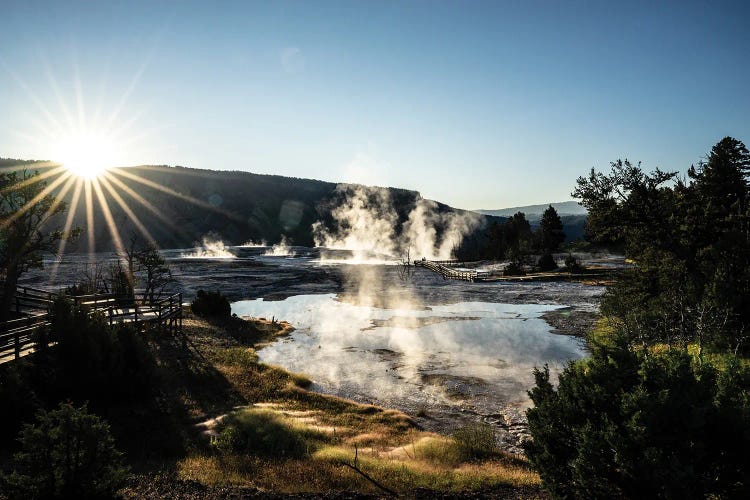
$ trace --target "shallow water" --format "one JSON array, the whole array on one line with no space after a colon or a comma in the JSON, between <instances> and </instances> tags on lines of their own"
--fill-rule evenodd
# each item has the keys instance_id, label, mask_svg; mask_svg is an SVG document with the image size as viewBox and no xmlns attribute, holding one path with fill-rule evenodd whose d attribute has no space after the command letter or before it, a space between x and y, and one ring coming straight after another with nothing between
<instances>
[{"instance_id":1,"label":"shallow water","mask_svg":"<svg viewBox=\"0 0 750 500\"><path fill-rule=\"evenodd\" d=\"M292 247L295 256L266 256L267 247L223 247L235 257L193 257L202 248L162 250L175 278L168 291L181 292L188 303L199 289L219 290L234 301L234 311L241 315L274 317L292 322L298 331L260 351L261 359L312 376L316 390L401 409L417 417L418 422L427 429L449 432L461 424L479 420L498 425L507 449L515 451L525 431L524 412L529 403L526 392L533 382L532 368L548 362L554 374L566 361L584 355L581 342L575 338L554 334L540 315L564 307L563 313L596 311L603 288L568 282L528 283L473 283L447 280L427 270L418 269L403 281L399 268L378 255L366 255L368 265L355 265L358 256L346 251ZM45 269L26 272L21 284L54 290L80 280L88 263L95 262L106 267L113 259L112 253L91 255L67 254L62 262L45 261Z\"/></svg>"},{"instance_id":2,"label":"shallow water","mask_svg":"<svg viewBox=\"0 0 750 500\"><path fill-rule=\"evenodd\" d=\"M550 333L550 326L539 316L560 306L529 304L510 304L479 302L460 302L448 305L428 305L422 309L384 309L353 304L338 300L334 294L298 295L280 301L248 300L235 302L232 307L235 314L288 320L298 329L290 337L275 342L259 351L260 360L310 375L320 391L401 409L413 414L420 410L435 414L441 422L432 422L432 427L442 430L451 425L449 413L467 415L507 427L523 424L523 411L530 403L526 391L533 385L533 367L549 364L553 373L562 368L567 360L584 356L583 344L577 338Z\"/></svg>"}]
</instances>

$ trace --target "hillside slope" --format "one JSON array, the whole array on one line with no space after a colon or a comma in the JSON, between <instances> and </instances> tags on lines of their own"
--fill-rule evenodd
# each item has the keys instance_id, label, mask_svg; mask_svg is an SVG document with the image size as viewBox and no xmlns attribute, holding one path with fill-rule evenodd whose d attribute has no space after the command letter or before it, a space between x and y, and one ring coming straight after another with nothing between
<instances>
[{"instance_id":1,"label":"hillside slope","mask_svg":"<svg viewBox=\"0 0 750 500\"><path fill-rule=\"evenodd\" d=\"M334 223L330 213L341 201L342 193L337 184L315 180L256 174L242 171L218 171L166 166L142 166L112 169L99 188L81 189L74 206L75 188L69 189L64 196L74 214L74 224L87 230L78 241L68 246L69 251L83 251L89 248L89 238L93 238L95 251L110 251L115 248L113 233L106 229L110 218L125 246L133 234L143 241L143 228L161 248L189 248L206 236L236 245L249 241L276 243L284 237L293 245L311 246L315 244L312 228L314 222ZM421 197L419 192L395 188L366 188L373 193L385 193L395 213L394 230L398 233ZM463 214L468 213L437 202L434 209L437 213ZM490 221L505 220L489 216L482 216L478 231ZM1 160L9 166L25 163L31 170L33 163L13 160ZM89 204L93 207L91 218L86 208ZM64 182L56 190L58 195L64 186ZM107 202L101 203L100 194Z\"/></svg>"}]
</instances>

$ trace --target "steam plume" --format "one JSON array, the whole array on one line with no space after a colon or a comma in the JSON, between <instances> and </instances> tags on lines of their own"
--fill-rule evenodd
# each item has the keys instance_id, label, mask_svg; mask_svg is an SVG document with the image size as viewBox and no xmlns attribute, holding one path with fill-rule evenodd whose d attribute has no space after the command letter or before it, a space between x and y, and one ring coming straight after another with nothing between
<instances>
[{"instance_id":1,"label":"steam plume","mask_svg":"<svg viewBox=\"0 0 750 500\"><path fill-rule=\"evenodd\" d=\"M184 253L180 256L183 258L195 258L228 259L236 258L236 255L229 250L223 241L214 235L209 234L203 237L201 243L197 245L195 249L191 252Z\"/></svg>"},{"instance_id":2,"label":"steam plume","mask_svg":"<svg viewBox=\"0 0 750 500\"><path fill-rule=\"evenodd\" d=\"M480 216L472 212L441 212L435 202L419 198L401 228L398 213L388 189L356 185L340 184L337 188L337 193L343 196L343 201L331 210L332 228L319 221L312 225L315 246L353 251L355 259L367 254L383 254L395 257L409 250L413 258L425 257L431 260L448 260L453 256L454 250L466 235L478 227L481 221Z\"/></svg>"}]
</instances>

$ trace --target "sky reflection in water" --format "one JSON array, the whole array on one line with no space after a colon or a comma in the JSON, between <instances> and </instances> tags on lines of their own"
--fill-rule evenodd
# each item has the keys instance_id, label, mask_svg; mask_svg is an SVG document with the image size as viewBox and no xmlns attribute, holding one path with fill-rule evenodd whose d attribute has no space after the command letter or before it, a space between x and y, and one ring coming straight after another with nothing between
<instances>
[{"instance_id":1,"label":"sky reflection in water","mask_svg":"<svg viewBox=\"0 0 750 500\"><path fill-rule=\"evenodd\" d=\"M568 360L582 357L584 353L580 339L550 333L550 328L540 315L559 306L528 304L521 305L477 302L464 302L430 307L424 310L398 310L367 307L338 301L334 294L293 296L281 301L250 300L235 302L231 307L235 314L287 320L298 329L289 338L278 341L259 351L260 360L311 376L321 390L359 399L402 406L406 403L472 404L487 407L529 401L525 391L533 384L532 368L547 363L556 371Z\"/></svg>"}]
</instances>

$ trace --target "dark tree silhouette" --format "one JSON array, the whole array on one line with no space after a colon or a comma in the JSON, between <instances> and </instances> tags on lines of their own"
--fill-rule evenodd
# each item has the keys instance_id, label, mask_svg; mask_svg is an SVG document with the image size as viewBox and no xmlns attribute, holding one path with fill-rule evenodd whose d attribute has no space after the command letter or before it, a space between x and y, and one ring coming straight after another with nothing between
<instances>
[{"instance_id":1,"label":"dark tree silhouette","mask_svg":"<svg viewBox=\"0 0 750 500\"><path fill-rule=\"evenodd\" d=\"M543 214L541 219L539 228L540 234L540 242L542 250L548 252L555 252L565 240L565 235L562 222L557 212L550 204Z\"/></svg>"},{"instance_id":2,"label":"dark tree silhouette","mask_svg":"<svg viewBox=\"0 0 750 500\"><path fill-rule=\"evenodd\" d=\"M161 298L164 293L167 286L174 280L171 271L164 258L161 254L158 249L151 245L147 245L144 249L137 252L135 256L138 268L142 276L144 287L143 298L152 303Z\"/></svg>"},{"instance_id":3,"label":"dark tree silhouette","mask_svg":"<svg viewBox=\"0 0 750 500\"><path fill-rule=\"evenodd\" d=\"M53 196L44 192L47 182L37 179L39 172L22 169L17 171L0 173L0 271L3 281L2 296L0 300L0 320L8 318L13 301L18 280L22 274L32 268L42 267L42 257L45 252L55 252L62 237L74 237L78 235L78 229L65 236L59 228L50 228L52 219L66 210L66 204L58 200Z\"/></svg>"},{"instance_id":4,"label":"dark tree silhouette","mask_svg":"<svg viewBox=\"0 0 750 500\"><path fill-rule=\"evenodd\" d=\"M732 138L724 138L712 148L707 161L689 169L687 180L678 180L675 174L657 170L649 174L627 161L614 162L608 175L592 171L588 177L578 179L578 186L574 193L589 210L588 238L595 243L620 246L637 265L626 271L608 291L602 304L603 312L623 319L633 334L632 341L638 343L661 341L671 345L696 342L700 353L705 345L722 348L730 347L737 351L743 348L750 329L750 217L748 182L750 155L742 142ZM648 330L649 338L642 336L645 324L657 326Z\"/></svg>"}]
</instances>

